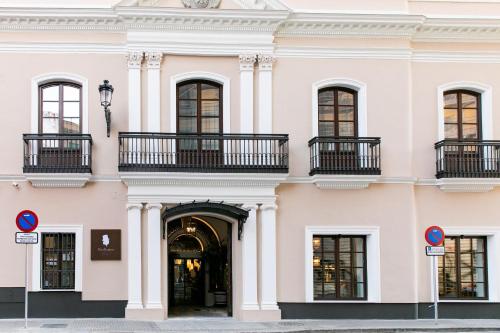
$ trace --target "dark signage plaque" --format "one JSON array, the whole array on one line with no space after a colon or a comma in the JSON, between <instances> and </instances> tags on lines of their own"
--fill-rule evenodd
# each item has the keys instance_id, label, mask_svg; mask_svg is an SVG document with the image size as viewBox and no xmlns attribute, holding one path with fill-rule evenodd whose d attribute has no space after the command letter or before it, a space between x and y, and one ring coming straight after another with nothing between
<instances>
[{"instance_id":1,"label":"dark signage plaque","mask_svg":"<svg viewBox=\"0 0 500 333\"><path fill-rule=\"evenodd\" d=\"M91 229L91 260L121 260L121 229Z\"/></svg>"}]
</instances>

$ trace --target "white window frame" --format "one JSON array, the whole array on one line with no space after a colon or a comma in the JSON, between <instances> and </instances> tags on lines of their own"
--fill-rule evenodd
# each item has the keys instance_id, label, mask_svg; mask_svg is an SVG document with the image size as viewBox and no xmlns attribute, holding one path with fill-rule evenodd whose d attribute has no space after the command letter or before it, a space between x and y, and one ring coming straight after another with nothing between
<instances>
[{"instance_id":1,"label":"white window frame","mask_svg":"<svg viewBox=\"0 0 500 333\"><path fill-rule=\"evenodd\" d=\"M444 117L444 93L447 91L460 89L472 91L481 94L481 124L482 140L493 140L493 121L492 98L492 87L488 85L480 83L467 81L458 81L456 82L452 82L441 85L437 88L437 104L438 126L437 141L445 140Z\"/></svg>"},{"instance_id":2,"label":"white window frame","mask_svg":"<svg viewBox=\"0 0 500 333\"><path fill-rule=\"evenodd\" d=\"M223 133L230 133L231 124L230 117L231 113L230 106L231 108L230 97L231 91L229 78L216 73L197 71L191 72L183 73L172 76L170 80L170 133L177 133L177 84L185 81L194 80L204 80L217 82L222 85L223 97Z\"/></svg>"},{"instance_id":3,"label":"white window frame","mask_svg":"<svg viewBox=\"0 0 500 333\"><path fill-rule=\"evenodd\" d=\"M340 87L349 88L357 91L357 107L358 137L364 137L368 136L367 115L367 86L365 83L351 79L345 78L330 78L313 83L312 88L312 137L316 137L319 135L318 124L318 94L319 90L329 87Z\"/></svg>"},{"instance_id":4,"label":"white window frame","mask_svg":"<svg viewBox=\"0 0 500 333\"><path fill-rule=\"evenodd\" d=\"M36 230L39 241L37 244L32 245L32 286L31 291L36 292L66 291L75 292L82 292L82 286L83 240L83 225L39 225ZM75 233L75 280L74 289L43 289L41 285L41 263L42 257L41 253L42 249L41 245L42 239L42 233Z\"/></svg>"},{"instance_id":5,"label":"white window frame","mask_svg":"<svg viewBox=\"0 0 500 333\"><path fill-rule=\"evenodd\" d=\"M88 105L88 80L82 76L70 73L60 72L48 73L34 77L31 81L31 134L38 134L39 114L39 86L49 82L64 81L74 82L81 85L82 93L82 98L81 102L82 112L81 122L82 126L82 134L89 134Z\"/></svg>"},{"instance_id":6,"label":"white window frame","mask_svg":"<svg viewBox=\"0 0 500 333\"><path fill-rule=\"evenodd\" d=\"M381 282L380 259L380 231L379 227L355 227L321 226L306 226L305 231L305 294L307 303L381 303ZM367 288L367 299L358 301L354 300L314 300L313 262L313 235L340 235L338 234L353 236L366 236L366 250Z\"/></svg>"},{"instance_id":7,"label":"white window frame","mask_svg":"<svg viewBox=\"0 0 500 333\"><path fill-rule=\"evenodd\" d=\"M500 268L499 264L500 244L500 228L492 227L442 227L446 236L472 236L487 237L487 243L486 251L487 259L488 299L475 300L473 299L467 300L439 299L439 291L438 294L438 298L439 302L448 303L495 303L500 301ZM434 299L433 276L434 272L432 265L432 260L429 260L430 273L429 275L431 300ZM438 259L436 260L435 267L437 273Z\"/></svg>"}]
</instances>

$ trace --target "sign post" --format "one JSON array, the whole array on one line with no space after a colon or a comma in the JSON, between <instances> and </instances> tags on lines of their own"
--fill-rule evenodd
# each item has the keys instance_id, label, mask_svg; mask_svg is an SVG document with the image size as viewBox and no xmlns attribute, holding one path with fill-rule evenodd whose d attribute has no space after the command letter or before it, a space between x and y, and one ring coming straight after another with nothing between
<instances>
[{"instance_id":1,"label":"sign post","mask_svg":"<svg viewBox=\"0 0 500 333\"><path fill-rule=\"evenodd\" d=\"M28 261L28 244L38 244L38 234L33 231L37 228L38 224L38 217L33 211L27 210L23 210L17 215L16 220L16 224L18 228L22 232L17 232L15 240L17 244L25 244L25 321L24 328L27 329L28 313L28 272L29 268Z\"/></svg>"},{"instance_id":2,"label":"sign post","mask_svg":"<svg viewBox=\"0 0 500 333\"><path fill-rule=\"evenodd\" d=\"M425 238L427 242L430 246L426 246L426 255L431 256L432 272L432 279L434 302L434 319L437 324L438 318L438 295L439 291L438 278L437 261L437 256L444 256L445 250L443 246L440 246L444 243L445 235L443 229L437 226L432 226L427 228L425 232Z\"/></svg>"}]
</instances>

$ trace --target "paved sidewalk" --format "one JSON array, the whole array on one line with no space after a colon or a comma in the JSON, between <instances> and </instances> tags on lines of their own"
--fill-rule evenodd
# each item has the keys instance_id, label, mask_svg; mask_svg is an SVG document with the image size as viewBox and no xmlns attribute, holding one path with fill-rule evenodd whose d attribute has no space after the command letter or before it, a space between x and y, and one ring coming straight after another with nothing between
<instances>
[{"instance_id":1,"label":"paved sidewalk","mask_svg":"<svg viewBox=\"0 0 500 333\"><path fill-rule=\"evenodd\" d=\"M28 329L24 330L24 320L0 319L0 332L108 332L113 333L136 332L180 332L199 333L203 332L230 333L290 332L303 333L309 332L320 333L332 332L336 333L403 332L500 332L500 320L440 320L437 324L430 320L285 320L273 322L242 322L229 318L184 318L180 319L170 319L166 321L136 321L121 319L30 319Z\"/></svg>"}]
</instances>

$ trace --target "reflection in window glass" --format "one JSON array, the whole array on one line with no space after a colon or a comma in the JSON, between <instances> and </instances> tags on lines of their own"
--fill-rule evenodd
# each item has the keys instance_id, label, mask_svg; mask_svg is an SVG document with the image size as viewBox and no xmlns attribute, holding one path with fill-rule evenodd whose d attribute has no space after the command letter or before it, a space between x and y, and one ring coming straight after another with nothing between
<instances>
[{"instance_id":1,"label":"reflection in window glass","mask_svg":"<svg viewBox=\"0 0 500 333\"><path fill-rule=\"evenodd\" d=\"M366 299L366 270L365 259L366 255L365 244L366 238L363 236L343 236L315 235L313 238L313 266L314 300L321 300L350 299Z\"/></svg>"}]
</instances>

